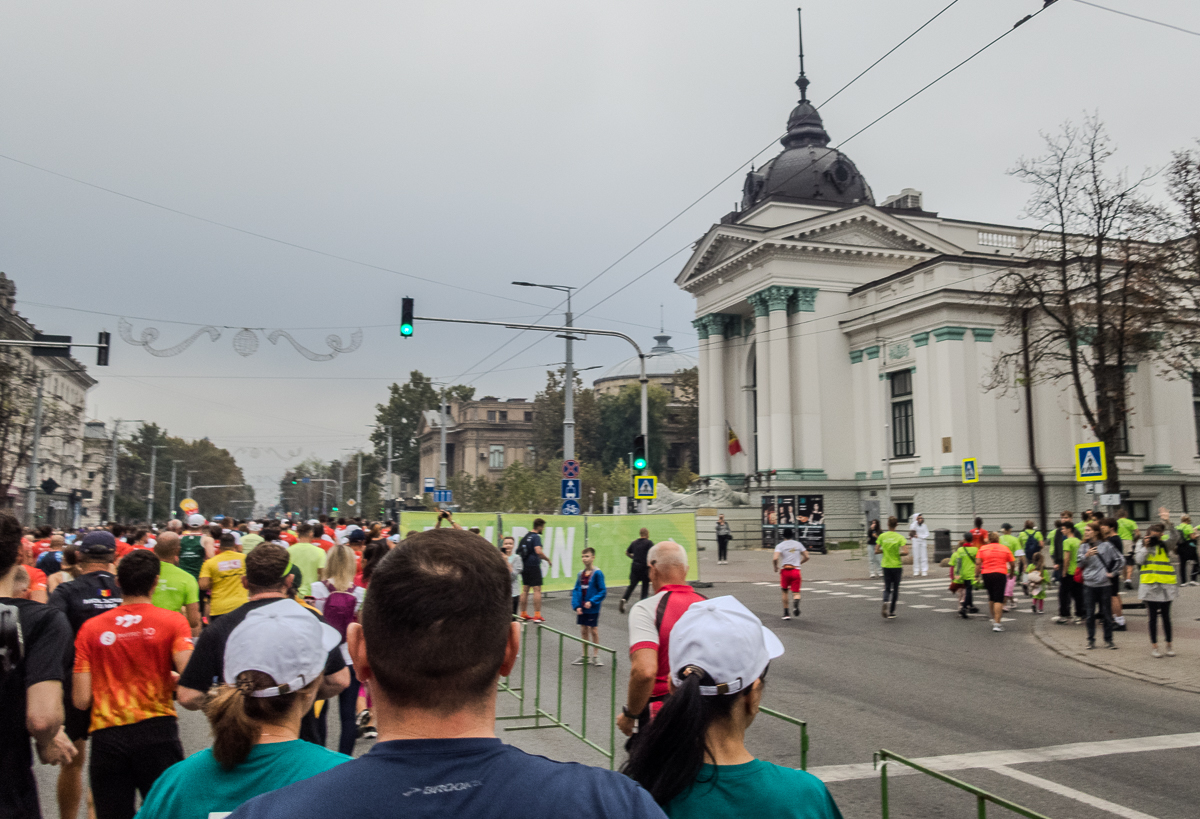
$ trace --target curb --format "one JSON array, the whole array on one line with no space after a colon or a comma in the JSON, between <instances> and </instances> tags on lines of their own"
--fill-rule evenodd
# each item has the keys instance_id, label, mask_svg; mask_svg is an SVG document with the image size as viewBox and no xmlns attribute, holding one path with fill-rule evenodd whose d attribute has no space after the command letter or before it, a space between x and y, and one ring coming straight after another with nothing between
<instances>
[{"instance_id":1,"label":"curb","mask_svg":"<svg viewBox=\"0 0 1200 819\"><path fill-rule=\"evenodd\" d=\"M1052 628L1055 624L1048 620L1040 618L1034 623L1033 632L1035 637L1048 649L1064 657L1103 671L1149 683L1190 693L1200 693L1200 685L1180 683L1107 663L1094 658L1093 654L1066 646L1056 637L1046 633L1048 628Z\"/></svg>"}]
</instances>

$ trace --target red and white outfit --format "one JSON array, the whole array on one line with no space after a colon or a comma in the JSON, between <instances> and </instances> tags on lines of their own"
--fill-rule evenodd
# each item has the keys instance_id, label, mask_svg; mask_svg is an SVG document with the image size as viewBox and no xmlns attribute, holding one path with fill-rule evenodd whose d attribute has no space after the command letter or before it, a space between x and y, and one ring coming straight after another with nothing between
<instances>
[{"instance_id":1,"label":"red and white outfit","mask_svg":"<svg viewBox=\"0 0 1200 819\"><path fill-rule=\"evenodd\" d=\"M798 593L801 587L802 577L800 567L803 553L808 550L801 543L795 540L788 539L777 544L774 551L780 562L780 586L782 590L789 590L794 593Z\"/></svg>"},{"instance_id":2,"label":"red and white outfit","mask_svg":"<svg viewBox=\"0 0 1200 819\"><path fill-rule=\"evenodd\" d=\"M648 710L651 716L657 713L662 701L669 693L669 645L671 629L692 603L706 599L687 584L670 584L662 587L659 592L635 604L630 611L629 620L630 654L642 649L656 649L658 659L655 681Z\"/></svg>"}]
</instances>

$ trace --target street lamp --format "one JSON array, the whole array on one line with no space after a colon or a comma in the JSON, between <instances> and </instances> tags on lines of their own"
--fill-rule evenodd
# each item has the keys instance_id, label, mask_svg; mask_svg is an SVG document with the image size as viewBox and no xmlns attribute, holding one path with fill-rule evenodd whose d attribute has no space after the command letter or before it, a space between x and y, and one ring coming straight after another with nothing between
<instances>
[{"instance_id":1,"label":"street lamp","mask_svg":"<svg viewBox=\"0 0 1200 819\"><path fill-rule=\"evenodd\" d=\"M575 432L573 382L574 378L573 361L573 342L576 337L569 332L559 337L566 339L566 356L564 377L563 460L573 460L575 456L574 436ZM532 283L519 281L511 283L516 286L535 287L567 293L567 310L565 316L565 327L573 327L573 317L571 303L572 291L577 288L570 286Z\"/></svg>"}]
</instances>

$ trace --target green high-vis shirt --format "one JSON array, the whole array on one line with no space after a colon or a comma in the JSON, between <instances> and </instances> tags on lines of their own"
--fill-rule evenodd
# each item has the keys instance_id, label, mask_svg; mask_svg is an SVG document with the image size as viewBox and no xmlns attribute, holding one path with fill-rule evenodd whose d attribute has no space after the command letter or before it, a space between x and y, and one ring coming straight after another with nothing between
<instances>
[{"instance_id":1,"label":"green high-vis shirt","mask_svg":"<svg viewBox=\"0 0 1200 819\"><path fill-rule=\"evenodd\" d=\"M1131 541L1135 539L1137 528L1136 522L1126 517L1122 517L1117 520L1117 526L1119 537L1123 540Z\"/></svg>"},{"instance_id":2,"label":"green high-vis shirt","mask_svg":"<svg viewBox=\"0 0 1200 819\"><path fill-rule=\"evenodd\" d=\"M154 590L151 601L154 606L181 613L186 605L199 602L199 590L198 581L190 574L174 564L162 561L160 565L159 581Z\"/></svg>"},{"instance_id":3,"label":"green high-vis shirt","mask_svg":"<svg viewBox=\"0 0 1200 819\"><path fill-rule=\"evenodd\" d=\"M906 543L905 537L896 531L887 531L877 537L877 545L881 552L881 568L902 568L901 551Z\"/></svg>"}]
</instances>

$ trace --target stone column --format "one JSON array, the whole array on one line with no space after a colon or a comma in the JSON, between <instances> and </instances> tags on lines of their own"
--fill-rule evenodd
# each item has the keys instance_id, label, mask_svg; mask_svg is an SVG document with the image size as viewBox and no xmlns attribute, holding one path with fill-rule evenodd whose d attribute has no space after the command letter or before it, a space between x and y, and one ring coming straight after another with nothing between
<instances>
[{"instance_id":1,"label":"stone column","mask_svg":"<svg viewBox=\"0 0 1200 819\"><path fill-rule=\"evenodd\" d=\"M726 397L729 392L726 382L725 365L726 346L725 339L731 317L725 314L712 314L706 316L708 337L708 364L711 375L711 386L708 397L708 438L711 469L707 474L724 475L729 473L729 461L727 443L727 414Z\"/></svg>"},{"instance_id":2,"label":"stone column","mask_svg":"<svg viewBox=\"0 0 1200 819\"><path fill-rule=\"evenodd\" d=\"M968 440L967 380L963 377L965 369L963 342L966 331L965 327L948 326L932 330L931 335L934 340L934 356L936 362L935 382L941 385L937 395L939 428L937 457L940 468L937 474L950 475L959 475L961 471L961 458L974 457L968 450L972 443ZM942 437L951 437L951 452L942 454L940 443Z\"/></svg>"},{"instance_id":3,"label":"stone column","mask_svg":"<svg viewBox=\"0 0 1200 819\"><path fill-rule=\"evenodd\" d=\"M692 321L699 337L698 372L698 417L698 472L705 476L715 474L712 455L709 447L710 439L709 428L711 424L709 395L712 390L712 376L709 358L709 340L707 316L703 316Z\"/></svg>"},{"instance_id":4,"label":"stone column","mask_svg":"<svg viewBox=\"0 0 1200 819\"><path fill-rule=\"evenodd\" d=\"M762 291L768 302L768 344L770 348L770 370L771 374L770 397L771 436L772 440L771 469L793 471L795 463L792 409L791 360L787 309L795 291L793 287L771 286Z\"/></svg>"},{"instance_id":5,"label":"stone column","mask_svg":"<svg viewBox=\"0 0 1200 819\"><path fill-rule=\"evenodd\" d=\"M799 471L801 479L826 479L823 456L823 433L821 419L822 388L820 375L822 370L818 351L822 345L822 339L811 336L802 343L803 324L812 318L804 318L801 314L814 312L817 288L794 287L794 296L789 302L790 361L792 378L791 393L795 411L794 436L795 468Z\"/></svg>"},{"instance_id":6,"label":"stone column","mask_svg":"<svg viewBox=\"0 0 1200 819\"><path fill-rule=\"evenodd\" d=\"M979 465L981 474L999 474L998 468L1001 464L999 438L997 403L1001 398L997 392L984 392L982 384L989 377L993 363L993 339L995 330L990 328L972 328L977 395L979 406L978 419L979 427Z\"/></svg>"},{"instance_id":7,"label":"stone column","mask_svg":"<svg viewBox=\"0 0 1200 819\"><path fill-rule=\"evenodd\" d=\"M936 419L937 406L934 398L929 341L931 335L927 332L912 334L910 341L914 346L914 375L913 379L914 401L915 444L920 461L920 475L930 475L936 473L937 454L941 452L941 440L934 434L937 428Z\"/></svg>"},{"instance_id":8,"label":"stone column","mask_svg":"<svg viewBox=\"0 0 1200 819\"><path fill-rule=\"evenodd\" d=\"M773 460L773 447L771 417L771 384L773 375L771 365L771 346L769 342L769 328L768 324L769 304L764 294L760 292L749 295L747 299L753 308L755 319L754 333L755 365L755 375L757 448L754 466L757 471L765 471L772 468Z\"/></svg>"}]
</instances>

